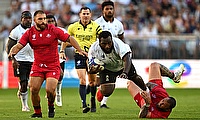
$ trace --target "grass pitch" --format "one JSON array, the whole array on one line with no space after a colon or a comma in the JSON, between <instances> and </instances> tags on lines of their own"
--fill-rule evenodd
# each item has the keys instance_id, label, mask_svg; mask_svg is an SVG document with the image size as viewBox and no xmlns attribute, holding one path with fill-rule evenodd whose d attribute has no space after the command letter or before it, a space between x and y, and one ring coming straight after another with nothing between
<instances>
[{"instance_id":1,"label":"grass pitch","mask_svg":"<svg viewBox=\"0 0 200 120\"><path fill-rule=\"evenodd\" d=\"M127 89L116 89L108 100L107 104L111 109L99 109L99 103L97 102L97 113L90 113L83 114L82 111L80 98L78 92L78 88L63 88L62 91L63 103L62 107L56 107L56 114L54 119L61 120L132 120L139 119L138 117L139 109L135 102L134 102ZM177 106L173 110L171 114L168 119L171 120L196 120L200 119L200 101L199 103L200 97L200 89L167 89L168 93L172 96L176 98L177 102ZM29 106L32 110L29 112L21 112L21 104L20 100L16 96L17 89L0 89L0 120L27 120L31 119L30 116L33 112L33 108L29 96ZM50 118L47 117L47 101L45 98L45 90L46 89L42 88L40 93L41 97L41 104L43 116L42 120L46 120ZM87 101L90 105L90 95L87 95ZM158 120L160 119L155 119Z\"/></svg>"}]
</instances>

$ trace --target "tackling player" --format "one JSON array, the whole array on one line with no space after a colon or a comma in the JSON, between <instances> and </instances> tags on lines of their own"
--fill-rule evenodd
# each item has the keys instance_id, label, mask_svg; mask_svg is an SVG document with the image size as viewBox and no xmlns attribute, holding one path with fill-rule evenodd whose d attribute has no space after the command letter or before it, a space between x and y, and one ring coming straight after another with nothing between
<instances>
[{"instance_id":1,"label":"tackling player","mask_svg":"<svg viewBox=\"0 0 200 120\"><path fill-rule=\"evenodd\" d=\"M170 72L170 70L164 66L158 63L155 62L151 64L149 68L149 82L146 84L149 89L148 91L144 91L139 88L136 84L131 81L128 81L127 83L127 87L131 95L137 104L140 108L139 117L142 118L168 118L168 117L172 111L172 110L176 105L176 100L172 97L169 96L165 88L163 87L162 76L165 76L171 78L175 83L179 83L180 81L180 79L184 71L184 65L182 64L180 65L178 70L174 73Z\"/></svg>"},{"instance_id":2,"label":"tackling player","mask_svg":"<svg viewBox=\"0 0 200 120\"><path fill-rule=\"evenodd\" d=\"M97 37L102 30L100 26L95 22L91 20L92 13L91 12L90 8L86 7L82 7L80 10L79 14L80 20L68 26L68 33L75 38L81 47L81 48L85 50L87 53L92 43L94 43L97 39ZM83 113L86 113L90 111L90 108L87 106L86 101L86 74L88 75L88 79L90 87L91 95L91 112L96 112L96 104L95 100L96 90L96 82L95 84L96 78L96 74L88 74L87 71L87 56L81 56L76 50L75 57L75 67L80 81L79 92L81 98L83 110ZM61 48L62 51L65 47L64 43L62 43Z\"/></svg>"},{"instance_id":3,"label":"tackling player","mask_svg":"<svg viewBox=\"0 0 200 120\"><path fill-rule=\"evenodd\" d=\"M19 53L15 55L15 56L12 60L13 67L14 71L14 76L19 78L19 89L17 93L18 97L21 99L22 107L22 111L30 111L27 101L28 101L28 85L29 77L33 61L34 61L34 58L33 51L29 44L27 44ZM21 15L21 23L17 26L10 32L9 39L6 46L6 50L9 55L10 50L20 39L27 29L31 27L32 21L32 16L30 12L28 11L23 11Z\"/></svg>"},{"instance_id":4,"label":"tackling player","mask_svg":"<svg viewBox=\"0 0 200 120\"><path fill-rule=\"evenodd\" d=\"M42 114L40 102L40 98L39 91L45 79L46 81L46 91L48 102L48 116L49 118L53 118L55 114L54 106L55 96L56 95L55 91L60 75L60 69L61 71L60 65L57 44L58 46L58 39L64 42L70 42L71 45L82 55L87 55L87 53L83 51L82 50L74 38L70 36L70 35L59 28L54 26L54 25L47 24L46 20L46 16L45 12L41 10L37 10L34 14L34 19L35 25L33 26L25 32L17 44L12 47L8 56L11 60L28 42L32 48L34 52L34 60L33 65L31 69L30 76L30 81L29 83L30 87L32 104L34 109L34 114L31 115L32 118L35 118L42 117Z\"/></svg>"}]
</instances>

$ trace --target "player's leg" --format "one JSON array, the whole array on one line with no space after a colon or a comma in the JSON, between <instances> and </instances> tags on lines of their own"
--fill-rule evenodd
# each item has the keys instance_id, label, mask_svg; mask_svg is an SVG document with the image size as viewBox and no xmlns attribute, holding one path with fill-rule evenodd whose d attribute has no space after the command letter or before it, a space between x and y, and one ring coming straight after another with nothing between
<instances>
[{"instance_id":1,"label":"player's leg","mask_svg":"<svg viewBox=\"0 0 200 120\"><path fill-rule=\"evenodd\" d=\"M56 78L48 77L46 80L46 90L48 101L48 116L49 118L53 118L55 114L54 108L55 110L54 106L54 103L56 94L55 90L57 86L58 80Z\"/></svg>"},{"instance_id":2,"label":"player's leg","mask_svg":"<svg viewBox=\"0 0 200 120\"><path fill-rule=\"evenodd\" d=\"M19 71L20 86L20 92L19 92L22 105L22 111L30 111L29 107L28 106L28 85L29 77L31 69L32 63L30 62L19 62L20 66L19 65L19 69L18 73Z\"/></svg>"},{"instance_id":3,"label":"player's leg","mask_svg":"<svg viewBox=\"0 0 200 120\"><path fill-rule=\"evenodd\" d=\"M100 93L103 95L100 90L101 89L103 89L101 88L106 86L102 86L102 84L106 84L106 83L110 84L110 83L114 84L116 82L116 78L119 74L119 72L112 72L108 70L104 69L104 70L99 72L100 85L100 89L98 89L97 94L98 95ZM112 91L110 92L112 93L103 96L103 99L102 99L100 108L109 108L106 104L110 95L113 93L114 89L113 90L111 89L107 89Z\"/></svg>"},{"instance_id":4,"label":"player's leg","mask_svg":"<svg viewBox=\"0 0 200 120\"><path fill-rule=\"evenodd\" d=\"M96 98L95 95L96 97L96 74L88 74L88 81L89 81L91 96L91 100L90 98L91 102L91 112L96 112L96 100L95 102Z\"/></svg>"},{"instance_id":5,"label":"player's leg","mask_svg":"<svg viewBox=\"0 0 200 120\"><path fill-rule=\"evenodd\" d=\"M133 81L129 80L128 82L127 80L127 88L130 94L135 101L139 107L142 107L145 103L144 99L141 97L140 92L143 90L141 88L136 85Z\"/></svg>"},{"instance_id":6,"label":"player's leg","mask_svg":"<svg viewBox=\"0 0 200 120\"><path fill-rule=\"evenodd\" d=\"M184 71L184 69L185 69L183 64L180 64L180 65L176 71L175 72L171 72L168 68L161 64L160 63L160 67L161 75L164 76L169 77L171 79L176 83L179 83L182 75Z\"/></svg>"},{"instance_id":7,"label":"player's leg","mask_svg":"<svg viewBox=\"0 0 200 120\"><path fill-rule=\"evenodd\" d=\"M81 98L83 110L83 113L86 113L90 111L90 108L87 106L86 101L86 71L87 65L86 63L87 57L85 57L76 53L75 56L75 66L77 73L78 76L80 81L79 90L79 94Z\"/></svg>"},{"instance_id":8,"label":"player's leg","mask_svg":"<svg viewBox=\"0 0 200 120\"><path fill-rule=\"evenodd\" d=\"M33 107L34 109L34 113L31 117L35 118L36 117L42 117L41 107L40 103L40 99L39 92L41 87L44 80L44 78L40 77L30 77L29 88L30 86L30 94L32 102Z\"/></svg>"},{"instance_id":9,"label":"player's leg","mask_svg":"<svg viewBox=\"0 0 200 120\"><path fill-rule=\"evenodd\" d=\"M64 68L65 62L61 62L63 63L60 63L61 69L60 77L58 81L58 83L56 89L56 95L55 102L57 106L61 107L62 105L62 90L61 92L62 86L62 81L64 74Z\"/></svg>"},{"instance_id":10,"label":"player's leg","mask_svg":"<svg viewBox=\"0 0 200 120\"><path fill-rule=\"evenodd\" d=\"M80 83L79 90L79 94L81 98L82 103L83 113L85 113L89 112L90 108L87 106L86 99L86 69L76 69L80 82L79 85Z\"/></svg>"},{"instance_id":11,"label":"player's leg","mask_svg":"<svg viewBox=\"0 0 200 120\"><path fill-rule=\"evenodd\" d=\"M128 79L131 80L138 86L143 90L145 91L146 90L146 86L141 76L137 74L136 70L133 64L131 64L131 66L130 70L128 74Z\"/></svg>"},{"instance_id":12,"label":"player's leg","mask_svg":"<svg viewBox=\"0 0 200 120\"><path fill-rule=\"evenodd\" d=\"M160 64L155 62L153 64L152 62L149 68L149 81L154 80L161 80L162 79L161 75Z\"/></svg>"}]
</instances>

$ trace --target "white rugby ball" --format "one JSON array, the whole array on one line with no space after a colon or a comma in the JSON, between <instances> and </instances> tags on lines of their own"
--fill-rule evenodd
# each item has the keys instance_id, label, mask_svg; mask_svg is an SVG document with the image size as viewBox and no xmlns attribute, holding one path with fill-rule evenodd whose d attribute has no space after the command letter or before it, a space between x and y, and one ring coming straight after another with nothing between
<instances>
[{"instance_id":1,"label":"white rugby ball","mask_svg":"<svg viewBox=\"0 0 200 120\"><path fill-rule=\"evenodd\" d=\"M94 66L94 67L98 67L99 64L100 66L100 70L104 70L104 63L101 61L95 58L93 58L89 60L89 67Z\"/></svg>"}]
</instances>

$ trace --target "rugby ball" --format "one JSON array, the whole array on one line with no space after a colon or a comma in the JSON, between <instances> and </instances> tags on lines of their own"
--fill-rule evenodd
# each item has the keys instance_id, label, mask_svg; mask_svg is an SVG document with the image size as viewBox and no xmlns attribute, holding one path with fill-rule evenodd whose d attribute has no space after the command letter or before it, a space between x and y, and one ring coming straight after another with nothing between
<instances>
[{"instance_id":1,"label":"rugby ball","mask_svg":"<svg viewBox=\"0 0 200 120\"><path fill-rule=\"evenodd\" d=\"M100 70L104 70L104 63L101 61L95 58L93 58L89 60L89 67L94 66L94 67L98 67L99 64L100 66Z\"/></svg>"}]
</instances>

